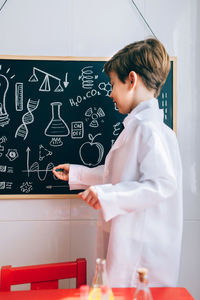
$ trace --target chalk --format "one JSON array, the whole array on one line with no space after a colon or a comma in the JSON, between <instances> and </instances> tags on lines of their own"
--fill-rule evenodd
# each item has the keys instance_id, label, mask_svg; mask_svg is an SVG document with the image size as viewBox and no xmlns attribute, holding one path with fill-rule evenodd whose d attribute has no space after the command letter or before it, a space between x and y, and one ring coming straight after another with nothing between
<instances>
[{"instance_id":1,"label":"chalk","mask_svg":"<svg viewBox=\"0 0 200 300\"><path fill-rule=\"evenodd\" d=\"M63 168L59 168L54 171L58 172L62 172L66 175L68 175L68 171L67 171Z\"/></svg>"},{"instance_id":2,"label":"chalk","mask_svg":"<svg viewBox=\"0 0 200 300\"><path fill-rule=\"evenodd\" d=\"M57 169L54 171L59 172L64 172L66 171L62 168L58 168L60 169Z\"/></svg>"}]
</instances>

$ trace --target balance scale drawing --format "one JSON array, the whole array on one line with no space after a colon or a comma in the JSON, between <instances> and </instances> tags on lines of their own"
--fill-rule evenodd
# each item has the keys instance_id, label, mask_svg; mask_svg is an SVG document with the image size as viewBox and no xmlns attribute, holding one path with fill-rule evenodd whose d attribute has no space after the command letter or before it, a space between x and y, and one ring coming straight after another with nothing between
<instances>
[{"instance_id":1,"label":"balance scale drawing","mask_svg":"<svg viewBox=\"0 0 200 300\"><path fill-rule=\"evenodd\" d=\"M28 81L34 83L38 82L39 81L37 76L36 73L37 72L44 74L44 79L42 83L39 88L39 91L44 92L50 92L51 90L50 82L50 78L51 78L57 81L58 83L57 87L55 88L54 92L63 92L64 90L61 84L61 79L51 74L39 69L35 67L33 67L33 73L29 79ZM67 72L65 76L65 80L63 83L66 89L69 84L68 79L68 74Z\"/></svg>"}]
</instances>

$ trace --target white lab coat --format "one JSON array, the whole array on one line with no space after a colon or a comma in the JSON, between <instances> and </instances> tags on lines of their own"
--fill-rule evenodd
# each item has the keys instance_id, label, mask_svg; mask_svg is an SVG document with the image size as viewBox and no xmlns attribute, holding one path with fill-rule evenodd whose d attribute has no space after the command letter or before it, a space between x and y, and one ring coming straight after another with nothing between
<instances>
[{"instance_id":1,"label":"white lab coat","mask_svg":"<svg viewBox=\"0 0 200 300\"><path fill-rule=\"evenodd\" d=\"M177 282L181 247L182 227L182 170L180 156L175 133L163 123L163 111L159 109L157 99L152 99L140 103L124 120L124 128L108 154L104 165L93 168L77 165L71 165L70 170L69 184L71 189L84 189L91 185L95 185L101 205L100 217L97 231L98 247L97 256L106 258L108 276L111 287L128 287L136 285L136 271L138 267L146 267L149 271L149 280L150 286L175 286Z\"/></svg>"}]
</instances>

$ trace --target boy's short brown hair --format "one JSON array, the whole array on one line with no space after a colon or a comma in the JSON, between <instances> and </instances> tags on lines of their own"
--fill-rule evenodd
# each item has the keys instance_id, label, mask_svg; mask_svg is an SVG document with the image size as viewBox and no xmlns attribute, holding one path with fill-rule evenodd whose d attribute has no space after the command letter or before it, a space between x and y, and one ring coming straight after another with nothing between
<instances>
[{"instance_id":1,"label":"boy's short brown hair","mask_svg":"<svg viewBox=\"0 0 200 300\"><path fill-rule=\"evenodd\" d=\"M154 96L157 97L160 93L160 91L167 78L170 68L170 60L168 55L164 47L160 41L155 38L149 38L144 40L130 44L125 47L121 50L116 53L109 61L105 63L104 68L105 73L108 75L113 71L116 72L119 78L123 83L126 79L131 71L135 71L139 75L140 75L147 89L155 91Z\"/></svg>"}]
</instances>

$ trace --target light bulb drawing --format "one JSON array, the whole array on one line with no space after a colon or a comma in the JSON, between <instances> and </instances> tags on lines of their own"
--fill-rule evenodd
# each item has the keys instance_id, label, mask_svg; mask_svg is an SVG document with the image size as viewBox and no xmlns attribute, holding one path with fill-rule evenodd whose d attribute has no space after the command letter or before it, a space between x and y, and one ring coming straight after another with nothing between
<instances>
[{"instance_id":1,"label":"light bulb drawing","mask_svg":"<svg viewBox=\"0 0 200 300\"><path fill-rule=\"evenodd\" d=\"M45 135L48 136L52 137L50 144L51 146L55 147L62 146L63 144L61 137L65 137L69 135L70 133L69 127L67 125L61 117L60 114L60 108L62 104L61 102L53 102L51 103L52 109L52 118L45 130Z\"/></svg>"},{"instance_id":2,"label":"light bulb drawing","mask_svg":"<svg viewBox=\"0 0 200 300\"><path fill-rule=\"evenodd\" d=\"M9 124L10 119L6 109L6 100L7 92L9 87L9 83L7 78L4 75L0 74L0 126L3 127L8 124Z\"/></svg>"},{"instance_id":3,"label":"light bulb drawing","mask_svg":"<svg viewBox=\"0 0 200 300\"><path fill-rule=\"evenodd\" d=\"M63 92L64 90L62 86L61 85L61 79L51 74L39 69L35 67L33 67L33 74L31 76L28 81L34 83L38 82L39 81L37 76L36 73L37 72L44 74L44 79L41 85L40 86L39 91L46 92L50 92L51 90L50 82L50 78L51 78L57 81L58 83L57 87L55 88L54 92ZM66 87L67 85L65 80L64 85ZM66 78L64 79L66 80L67 76L67 72L66 74Z\"/></svg>"}]
</instances>

